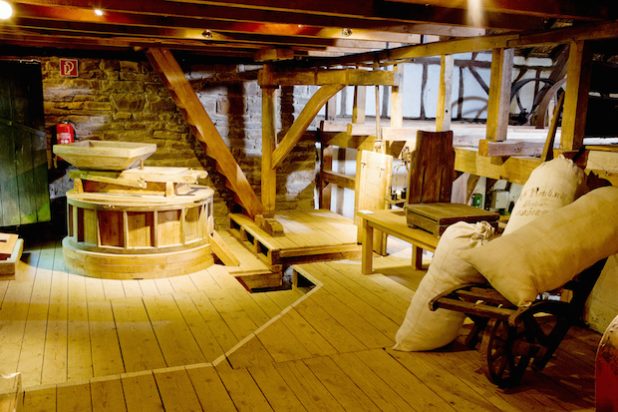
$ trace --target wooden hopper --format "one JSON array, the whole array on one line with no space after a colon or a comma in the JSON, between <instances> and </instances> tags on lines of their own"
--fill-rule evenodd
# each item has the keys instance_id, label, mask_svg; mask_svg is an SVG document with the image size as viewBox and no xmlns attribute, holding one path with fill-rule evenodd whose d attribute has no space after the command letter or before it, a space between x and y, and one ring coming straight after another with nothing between
<instances>
[{"instance_id":1,"label":"wooden hopper","mask_svg":"<svg viewBox=\"0 0 618 412\"><path fill-rule=\"evenodd\" d=\"M114 141L99 141L88 140L67 144L53 146L53 152L74 166L80 169L97 170L123 170L135 167L137 166L156 151L156 144Z\"/></svg>"}]
</instances>

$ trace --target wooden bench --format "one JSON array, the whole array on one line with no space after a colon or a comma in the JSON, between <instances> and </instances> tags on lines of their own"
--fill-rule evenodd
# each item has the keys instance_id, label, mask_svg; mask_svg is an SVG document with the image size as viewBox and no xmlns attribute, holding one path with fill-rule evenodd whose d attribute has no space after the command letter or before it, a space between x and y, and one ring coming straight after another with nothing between
<instances>
[{"instance_id":1,"label":"wooden bench","mask_svg":"<svg viewBox=\"0 0 618 412\"><path fill-rule=\"evenodd\" d=\"M408 227L404 210L390 210L366 211L360 210L358 214L362 221L362 251L361 270L363 274L369 274L373 273L373 235L374 229L395 237L412 244L412 264L415 269L422 269L422 250L434 251L438 243L439 238L421 229L412 228Z\"/></svg>"}]
</instances>

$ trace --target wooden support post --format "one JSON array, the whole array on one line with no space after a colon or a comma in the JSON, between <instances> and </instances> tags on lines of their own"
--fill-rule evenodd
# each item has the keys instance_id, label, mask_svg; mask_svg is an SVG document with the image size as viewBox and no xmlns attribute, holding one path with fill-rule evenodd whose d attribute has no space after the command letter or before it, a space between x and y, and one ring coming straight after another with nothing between
<instances>
[{"instance_id":1,"label":"wooden support post","mask_svg":"<svg viewBox=\"0 0 618 412\"><path fill-rule=\"evenodd\" d=\"M454 59L452 55L442 55L440 58L440 71L438 95L436 115L436 131L445 131L450 129L451 121L451 113L452 75L454 64Z\"/></svg>"},{"instance_id":2,"label":"wooden support post","mask_svg":"<svg viewBox=\"0 0 618 412\"><path fill-rule=\"evenodd\" d=\"M488 140L495 141L502 141L506 140L509 119L510 99L511 79L514 53L514 49L503 49L501 48L492 50L492 58L488 102L486 136Z\"/></svg>"},{"instance_id":3,"label":"wooden support post","mask_svg":"<svg viewBox=\"0 0 618 412\"><path fill-rule=\"evenodd\" d=\"M562 121L561 138L561 150L566 151L578 150L583 144L584 131L587 112L589 87L590 83L591 57L592 57L590 46L586 43L582 41L570 42L569 55L567 66L567 80L566 91Z\"/></svg>"},{"instance_id":4,"label":"wooden support post","mask_svg":"<svg viewBox=\"0 0 618 412\"><path fill-rule=\"evenodd\" d=\"M355 213L355 222L358 228L357 238L362 240L361 219L358 211L363 210L382 210L386 208L386 199L390 194L392 174L392 156L386 155L378 152L368 151L359 151L357 154L354 209ZM386 237L382 232L378 232L372 244L376 252L382 255L386 254Z\"/></svg>"},{"instance_id":5,"label":"wooden support post","mask_svg":"<svg viewBox=\"0 0 618 412\"><path fill-rule=\"evenodd\" d=\"M402 100L402 96L400 90L403 86L401 76L400 81L397 85L391 86L390 103L390 126L394 128L398 128L403 127ZM397 65L395 65L393 70L397 73L399 70Z\"/></svg>"},{"instance_id":6,"label":"wooden support post","mask_svg":"<svg viewBox=\"0 0 618 412\"><path fill-rule=\"evenodd\" d=\"M321 189L319 195L319 209L325 209L330 210L331 206L332 184L326 181L322 177L321 184ZM333 147L322 147L322 157L321 168L322 172L331 172L333 163ZM322 144L325 145L324 141Z\"/></svg>"},{"instance_id":7,"label":"wooden support post","mask_svg":"<svg viewBox=\"0 0 618 412\"><path fill-rule=\"evenodd\" d=\"M413 268L416 270L421 270L423 269L422 262L423 253L423 249L417 246L411 244L412 248L411 263Z\"/></svg>"},{"instance_id":8,"label":"wooden support post","mask_svg":"<svg viewBox=\"0 0 618 412\"><path fill-rule=\"evenodd\" d=\"M376 134L376 138L374 146L374 150L381 153L386 153L386 148L384 142L382 141L381 118L379 87L377 84L374 91L375 97L375 116Z\"/></svg>"},{"instance_id":9,"label":"wooden support post","mask_svg":"<svg viewBox=\"0 0 618 412\"><path fill-rule=\"evenodd\" d=\"M366 219L362 219L362 245L363 243L361 262L361 274L369 274L373 273L372 261L373 257L373 244L374 230L372 226L368 223Z\"/></svg>"},{"instance_id":10,"label":"wooden support post","mask_svg":"<svg viewBox=\"0 0 618 412\"><path fill-rule=\"evenodd\" d=\"M541 156L541 161L547 161L553 159L553 150L555 137L558 125L558 120L563 107L564 101L565 93L562 93L559 98L554 110L548 130L548 132Z\"/></svg>"},{"instance_id":11,"label":"wooden support post","mask_svg":"<svg viewBox=\"0 0 618 412\"><path fill-rule=\"evenodd\" d=\"M337 96L335 95L327 102L326 107L326 120L333 121L336 119L337 115Z\"/></svg>"},{"instance_id":12,"label":"wooden support post","mask_svg":"<svg viewBox=\"0 0 618 412\"><path fill-rule=\"evenodd\" d=\"M366 86L354 86L354 95L352 117L352 123L359 123L361 124L365 122L366 106Z\"/></svg>"},{"instance_id":13,"label":"wooden support post","mask_svg":"<svg viewBox=\"0 0 618 412\"><path fill-rule=\"evenodd\" d=\"M261 200L264 207L263 214L266 217L273 217L275 212L276 194L276 170L273 166L272 159L276 144L275 117L274 97L275 87L262 87L262 141L261 184Z\"/></svg>"}]
</instances>

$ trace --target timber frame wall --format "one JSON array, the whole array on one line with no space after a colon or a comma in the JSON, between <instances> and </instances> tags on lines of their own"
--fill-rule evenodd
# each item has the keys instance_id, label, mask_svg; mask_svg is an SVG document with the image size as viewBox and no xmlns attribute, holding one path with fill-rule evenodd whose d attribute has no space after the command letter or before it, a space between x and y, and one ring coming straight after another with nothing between
<instances>
[{"instance_id":1,"label":"timber frame wall","mask_svg":"<svg viewBox=\"0 0 618 412\"><path fill-rule=\"evenodd\" d=\"M321 62L322 68L301 69L285 63L265 63L258 76L258 81L262 91L262 145L261 200L247 186L242 172L224 149L212 129L207 112L201 122L189 118L189 122L198 132L208 155L216 159L240 203L251 217L261 216L269 219L275 215L276 168L280 166L324 105L346 86L357 86L355 112L352 128L361 120L360 94L363 86L391 86L391 112L389 133L394 135L411 134L403 127L401 107L400 77L396 70L381 70L385 67L415 59L439 56L441 65L435 129L439 131L452 129L450 108L454 54L472 52L492 51L485 137L479 144L478 151L457 148L455 166L456 170L495 179L504 179L517 183L524 183L531 171L542 161L537 157L522 157L522 147L507 141L511 85L514 49L549 44L568 44L568 57L565 64L567 81L564 99L560 147L558 151L567 155L573 155L582 149L587 108L592 55L590 41L617 37L618 23L613 22L584 27L573 27L531 34L504 34L442 41L327 59ZM282 139L278 142L275 133L274 92L279 86L311 85L319 87ZM588 154L588 167L613 182L618 181L618 153L594 148ZM157 59L157 51L151 50L149 55L157 67L162 61L170 67L177 67L170 52L161 54L166 57ZM189 93L184 85L173 92L185 110L195 98L182 101ZM345 186L350 184L345 178L331 173L320 176L319 181L337 180ZM375 140L380 142L383 138L379 112L376 117ZM172 85L180 75L175 72L171 77L168 69L166 82ZM548 133L547 142L552 142L555 126L555 121ZM544 151L545 158L552 155L547 143Z\"/></svg>"},{"instance_id":2,"label":"timber frame wall","mask_svg":"<svg viewBox=\"0 0 618 412\"><path fill-rule=\"evenodd\" d=\"M507 141L514 48L561 43L568 45L568 57L566 61L566 82L559 153L571 156L583 149L584 129L587 111L592 55L589 41L617 37L618 23L609 23L587 28L570 28L528 35L510 34L444 41L331 59L328 64L334 66L358 65L371 62L377 68L422 57L439 56L441 61L436 130L449 130L451 126L450 100L453 65L453 54L468 52L492 51L492 56L485 138L480 142L478 151L456 148L456 170L495 179L502 179L524 184L531 171L542 162L539 157L522 157L522 148ZM263 131L262 198L265 214L272 216L275 210L274 199L274 170L297 140L300 132L310 122L309 115L318 113L323 104L339 90L347 85L362 86L379 84L392 87L390 103L396 102L391 109L391 134L402 128L401 107L398 82L369 82L370 71L344 71L340 69L313 71L301 71L289 70L283 73L270 66L264 66L260 82L263 92ZM293 85L312 84L322 86L280 143L275 142L271 104L272 89L280 84ZM618 153L596 147L589 151L587 167L615 184L618 180ZM330 182L346 187L352 187L349 177L327 170L319 175L319 182ZM377 113L375 138L382 140L379 113ZM552 124L548 133L548 141L553 140L556 125ZM546 145L544 157L552 156L548 152L550 146ZM364 148L357 143L352 143L349 147ZM355 103L359 101L358 91L355 91ZM353 112L358 113L359 107L355 104ZM353 113L353 124L359 119ZM386 73L379 69L372 73ZM348 77L342 73L356 73ZM350 130L349 137L355 135ZM360 80L361 74L366 80Z\"/></svg>"}]
</instances>

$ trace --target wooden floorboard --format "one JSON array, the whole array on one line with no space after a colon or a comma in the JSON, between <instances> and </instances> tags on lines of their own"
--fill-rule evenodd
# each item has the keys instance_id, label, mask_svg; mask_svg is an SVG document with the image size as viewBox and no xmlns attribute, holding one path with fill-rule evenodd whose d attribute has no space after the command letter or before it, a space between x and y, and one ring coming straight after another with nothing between
<instances>
[{"instance_id":1,"label":"wooden floorboard","mask_svg":"<svg viewBox=\"0 0 618 412\"><path fill-rule=\"evenodd\" d=\"M112 301L112 306L125 368L125 371L129 372L160 368L166 366L163 355L155 334L153 325L149 321L148 316L141 299L135 300L118 299Z\"/></svg>"},{"instance_id":2,"label":"wooden floorboard","mask_svg":"<svg viewBox=\"0 0 618 412\"><path fill-rule=\"evenodd\" d=\"M406 267L393 277L402 261L409 262L409 252L377 259L377 268L388 268L392 274L361 275L359 260L308 263L296 267L300 275L314 282L315 287L250 294L229 273L234 269L216 265L189 275L165 279L130 281L94 279L74 275L65 271L60 244L56 242L27 249L15 280L0 281L0 356L3 373L19 370L26 390L24 401L25 411L82 410L146 411L169 410L288 410L331 411L342 410L539 411L592 410L594 405L594 355L600 335L583 328L573 328L542 374L528 370L520 387L510 390L497 389L482 373L480 354L457 343L437 352L411 353L393 351L394 336L414 292L405 285L418 283L419 274L414 271L412 282L399 282L395 276L405 276ZM306 229L317 230L321 226L308 215L289 222L288 226L298 231L296 241L307 242ZM324 229L330 242L339 229ZM333 227L347 224L344 219L333 219Z\"/></svg>"},{"instance_id":3,"label":"wooden floorboard","mask_svg":"<svg viewBox=\"0 0 618 412\"><path fill-rule=\"evenodd\" d=\"M343 353L331 356L331 358L335 363L372 401L380 410L402 411L412 409L412 405L405 400L410 400L410 396L403 397L398 394L383 380L367 366L353 353Z\"/></svg>"},{"instance_id":4,"label":"wooden floorboard","mask_svg":"<svg viewBox=\"0 0 618 412\"><path fill-rule=\"evenodd\" d=\"M58 412L88 411L92 410L90 385L89 383L69 384L65 383L65 384L58 385L56 395L56 407Z\"/></svg>"},{"instance_id":5,"label":"wooden floorboard","mask_svg":"<svg viewBox=\"0 0 618 412\"><path fill-rule=\"evenodd\" d=\"M129 412L148 411L163 411L163 404L152 372L136 372L134 373L128 373L121 375L121 381L125 398L125 404Z\"/></svg>"},{"instance_id":6,"label":"wooden floorboard","mask_svg":"<svg viewBox=\"0 0 618 412\"><path fill-rule=\"evenodd\" d=\"M64 265L61 259L54 259L50 297L50 305L48 314L44 353L42 369L42 383L58 383L67 381L68 325L68 275L64 270Z\"/></svg>"},{"instance_id":7,"label":"wooden floorboard","mask_svg":"<svg viewBox=\"0 0 618 412\"><path fill-rule=\"evenodd\" d=\"M207 360L186 323L172 295L167 295L163 296L154 296L144 297L143 299L148 315L149 320L153 326L157 341L164 357L166 365L171 366L178 366L204 362Z\"/></svg>"},{"instance_id":8,"label":"wooden floorboard","mask_svg":"<svg viewBox=\"0 0 618 412\"><path fill-rule=\"evenodd\" d=\"M24 411L41 412L56 411L56 399L57 389L56 385L47 385L44 387L39 387L35 389L27 391L24 395Z\"/></svg>"},{"instance_id":9,"label":"wooden floorboard","mask_svg":"<svg viewBox=\"0 0 618 412\"><path fill-rule=\"evenodd\" d=\"M115 411L122 412L127 410L125 402L125 396L123 390L122 382L119 375L116 377L110 376L102 379L100 378L93 378L90 382L91 400L93 412L98 412Z\"/></svg>"},{"instance_id":10,"label":"wooden floorboard","mask_svg":"<svg viewBox=\"0 0 618 412\"><path fill-rule=\"evenodd\" d=\"M177 368L179 369L158 371L154 372L155 379L163 404L165 411L190 412L198 412L202 410L197 395L192 389L192 385L189 376L184 368Z\"/></svg>"},{"instance_id":11,"label":"wooden floorboard","mask_svg":"<svg viewBox=\"0 0 618 412\"><path fill-rule=\"evenodd\" d=\"M271 407L276 411L303 411L305 409L301 402L286 382L277 371L273 364L267 364L262 366L249 368L249 372L256 383L268 401Z\"/></svg>"},{"instance_id":12,"label":"wooden floorboard","mask_svg":"<svg viewBox=\"0 0 618 412\"><path fill-rule=\"evenodd\" d=\"M292 361L278 364L275 366L277 371L308 411L340 411L344 410L342 406L337 400L311 371L308 366L301 361Z\"/></svg>"},{"instance_id":13,"label":"wooden floorboard","mask_svg":"<svg viewBox=\"0 0 618 412\"><path fill-rule=\"evenodd\" d=\"M303 360L316 377L346 410L355 410L378 411L378 407L334 362L333 360L325 357L320 357Z\"/></svg>"},{"instance_id":14,"label":"wooden floorboard","mask_svg":"<svg viewBox=\"0 0 618 412\"><path fill-rule=\"evenodd\" d=\"M90 326L90 336L92 360L93 372L93 376L103 376L121 373L125 371L120 344L117 333L118 331L112 308L111 302L107 300L100 300L89 300L88 306L88 310Z\"/></svg>"},{"instance_id":15,"label":"wooden floorboard","mask_svg":"<svg viewBox=\"0 0 618 412\"><path fill-rule=\"evenodd\" d=\"M201 366L187 367L187 372L200 403L203 410L208 411L219 411L223 412L236 410L234 404L225 387L214 368Z\"/></svg>"},{"instance_id":16,"label":"wooden floorboard","mask_svg":"<svg viewBox=\"0 0 618 412\"><path fill-rule=\"evenodd\" d=\"M271 411L273 410L262 392L247 370L243 369L232 369L225 371L220 371L219 375L237 410L242 411Z\"/></svg>"}]
</instances>

